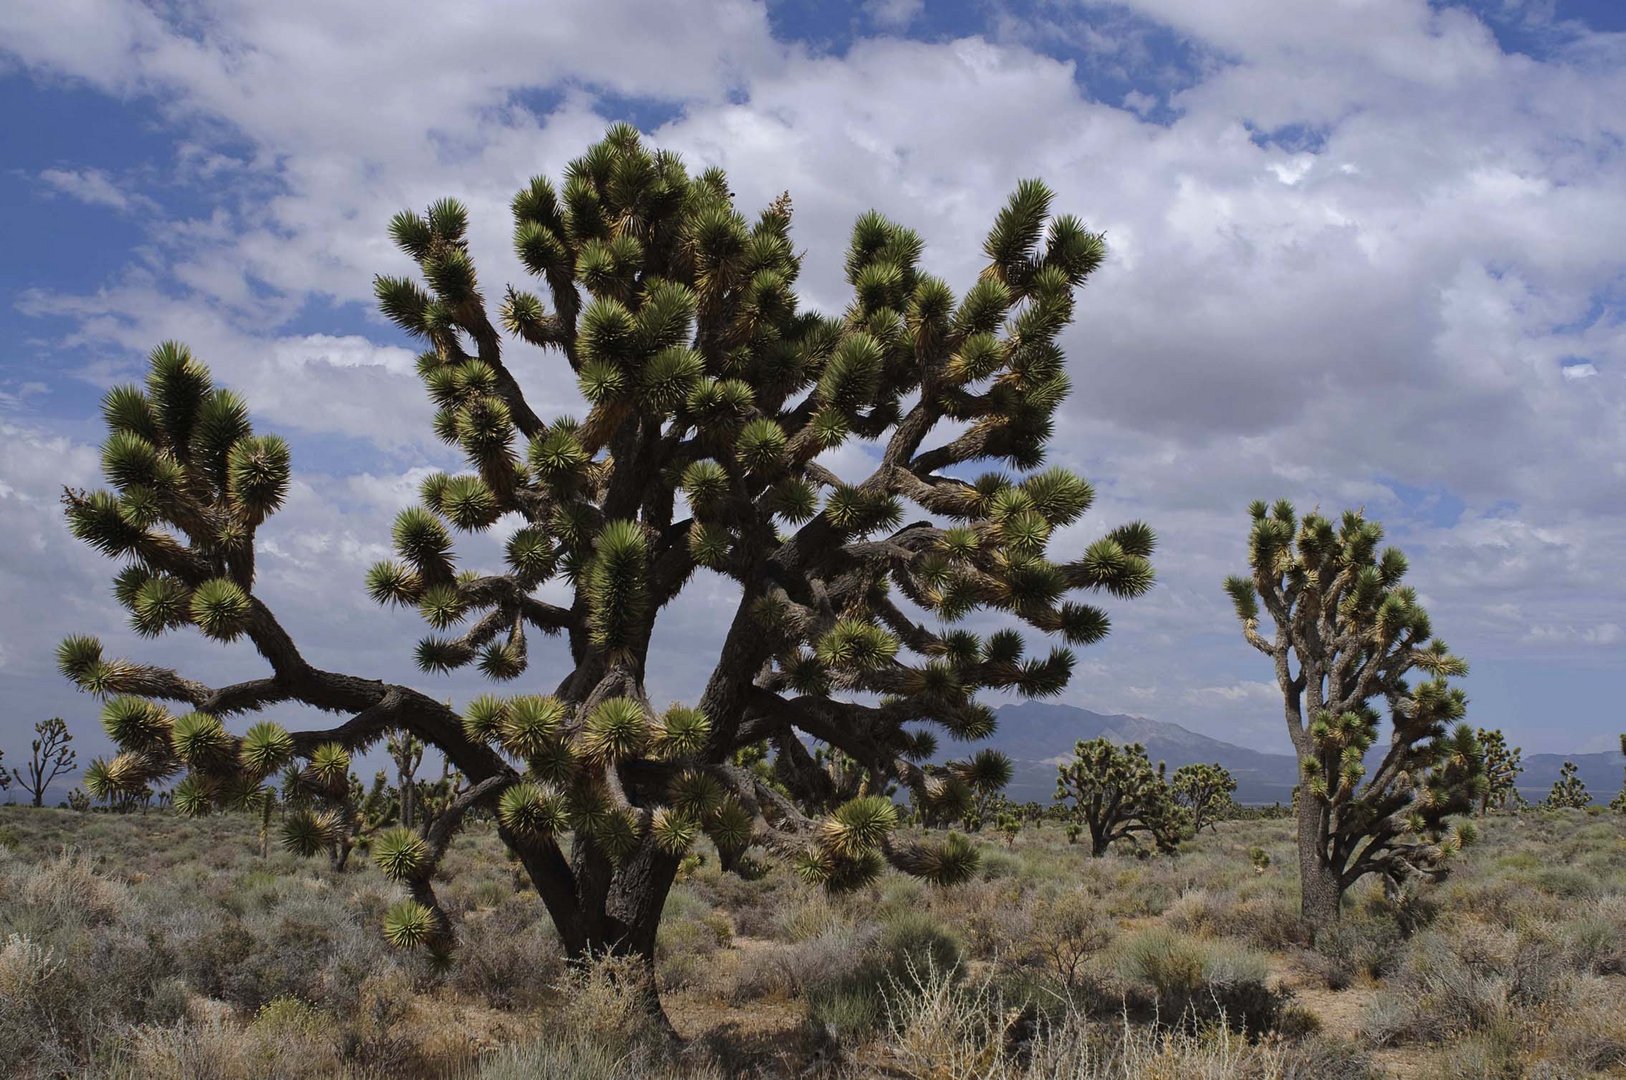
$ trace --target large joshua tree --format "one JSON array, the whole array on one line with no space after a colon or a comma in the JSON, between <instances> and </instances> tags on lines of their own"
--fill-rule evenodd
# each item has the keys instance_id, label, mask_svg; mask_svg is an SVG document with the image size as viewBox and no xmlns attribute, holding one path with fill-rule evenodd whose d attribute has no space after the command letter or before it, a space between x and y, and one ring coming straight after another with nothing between
<instances>
[{"instance_id":1,"label":"large joshua tree","mask_svg":"<svg viewBox=\"0 0 1626 1080\"><path fill-rule=\"evenodd\" d=\"M1246 641L1271 659L1283 697L1287 730L1299 759L1300 782L1295 794L1303 915L1317 931L1336 921L1344 891L1369 873L1395 885L1414 872L1434 877L1472 832L1450 819L1474 808L1485 786L1483 754L1472 729L1462 722L1467 698L1448 679L1467 674L1467 663L1432 636L1430 620L1412 588L1401 584L1408 563L1395 547L1379 551L1383 529L1357 512L1346 512L1338 524L1314 512L1299 518L1291 504L1283 500L1270 507L1259 501L1251 505L1250 575L1226 580ZM1388 706L1391 738L1373 770L1366 759L1382 727L1377 703ZM1274 628L1261 631L1261 603ZM1409 677L1415 670L1428 677L1415 683Z\"/></svg>"},{"instance_id":2,"label":"large joshua tree","mask_svg":"<svg viewBox=\"0 0 1626 1080\"><path fill-rule=\"evenodd\" d=\"M1036 472L1069 383L1056 335L1072 320L1074 292L1103 259L1103 242L1071 216L1049 216L1051 194L1037 181L1022 182L988 233L983 273L961 296L920 268L921 239L873 211L858 218L844 264L853 299L839 317L801 310L787 195L747 221L716 168L693 176L672 153L648 151L633 128L619 125L566 169L562 187L537 177L513 198L515 250L549 297L508 287L493 323L465 239L467 212L451 199L394 217L389 231L423 276L377 278L382 310L425 347L418 367L437 410L433 430L467 458L468 472L431 476L392 528L397 558L371 569L366 588L378 603L416 607L433 631L415 650L426 674L473 666L514 690L453 709L418 689L320 669L298 648L255 585L255 534L287 492L290 451L280 438L251 432L248 407L179 344L157 349L145 387L119 387L106 396L104 468L114 490L65 495L74 534L124 562L115 590L143 634L190 626L212 639L250 641L270 667L266 677L217 688L162 668L106 657L96 639L76 636L60 646L60 667L83 688L108 697L105 723L124 751L108 766L118 784L139 785L182 774L174 804L194 812L230 803L291 762L328 759L402 729L444 753L470 785L458 806L488 805L573 955L651 956L661 907L685 850L706 833L729 861L753 842L792 861L806 879L838 890L868 883L888 864L943 884L967 877L976 859L962 838L907 844L894 841L895 805L879 794L891 778L930 797L930 778L915 762L933 725L962 740L986 737L995 718L974 696L985 687L1049 696L1064 688L1074 663L1066 647L1029 657L1015 628L983 636L947 625L988 608L1076 645L1107 634L1107 614L1071 594L1138 595L1152 584L1150 529L1126 524L1067 561L1047 555L1051 532L1078 519L1093 501L1090 485L1061 467ZM702 567L731 580L740 597L699 700L658 710L644 689L654 622ZM796 804L798 781L818 784L803 736L837 747L871 775L865 792L818 816ZM538 415L520 385L546 365L571 374L587 404L582 417ZM392 939L409 944L445 933L427 880L386 921ZM291 700L341 715L329 729L290 731L268 720L231 734L224 721ZM504 566L463 568L453 538L499 526L508 530ZM851 439L874 442L867 475L843 480L819 456ZM534 670L529 643L537 635L563 635L570 660L565 670ZM385 870L409 882L432 852L392 843ZM774 746L779 786L734 763L739 751ZM978 461L1019 469L964 478Z\"/></svg>"}]
</instances>

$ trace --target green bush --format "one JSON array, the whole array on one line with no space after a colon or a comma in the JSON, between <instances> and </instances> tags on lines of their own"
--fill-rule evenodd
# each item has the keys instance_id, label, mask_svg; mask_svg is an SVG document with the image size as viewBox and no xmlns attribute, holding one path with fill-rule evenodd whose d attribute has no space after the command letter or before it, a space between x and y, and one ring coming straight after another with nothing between
<instances>
[{"instance_id":1,"label":"green bush","mask_svg":"<svg viewBox=\"0 0 1626 1080\"><path fill-rule=\"evenodd\" d=\"M1218 1020L1233 1030L1261 1033L1275 1029L1288 996L1268 986L1269 968L1263 956L1230 942L1206 940L1158 928L1144 931L1126 940L1118 950L1118 970L1130 996L1146 997L1160 1022L1182 1025L1200 1025Z\"/></svg>"},{"instance_id":2,"label":"green bush","mask_svg":"<svg viewBox=\"0 0 1626 1080\"><path fill-rule=\"evenodd\" d=\"M958 939L934 920L928 911L907 909L893 913L882 926L878 939L858 966L835 978L805 987L803 991L813 1024L844 1042L861 1039L875 1032L885 1016L887 995L918 985L923 978L939 974L956 979L962 970L963 950Z\"/></svg>"}]
</instances>

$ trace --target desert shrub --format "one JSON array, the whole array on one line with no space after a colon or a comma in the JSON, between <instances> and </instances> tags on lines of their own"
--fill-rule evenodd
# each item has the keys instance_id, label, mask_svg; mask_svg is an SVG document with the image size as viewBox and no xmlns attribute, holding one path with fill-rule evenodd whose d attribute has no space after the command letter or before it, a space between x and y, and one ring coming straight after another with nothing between
<instances>
[{"instance_id":1,"label":"desert shrub","mask_svg":"<svg viewBox=\"0 0 1626 1080\"><path fill-rule=\"evenodd\" d=\"M770 937L795 942L819 935L832 925L845 924L849 920L832 899L822 890L803 886L800 890L790 894L776 911L771 924Z\"/></svg>"},{"instance_id":2,"label":"desert shrub","mask_svg":"<svg viewBox=\"0 0 1626 1080\"><path fill-rule=\"evenodd\" d=\"M1589 978L1579 981L1573 1002L1553 1015L1550 1027L1536 1050L1539 1057L1553 1063L1597 1073L1616 1075L1626 1070L1626 990L1617 979Z\"/></svg>"},{"instance_id":3,"label":"desert shrub","mask_svg":"<svg viewBox=\"0 0 1626 1080\"><path fill-rule=\"evenodd\" d=\"M1156 927L1128 938L1117 953L1118 973L1131 997L1149 998L1158 1018L1166 1023L1197 1024L1218 1020L1235 1030L1259 1033L1274 1029L1287 996L1268 985L1268 966L1263 956L1230 942L1201 939Z\"/></svg>"},{"instance_id":4,"label":"desert shrub","mask_svg":"<svg viewBox=\"0 0 1626 1080\"><path fill-rule=\"evenodd\" d=\"M979 866L979 875L982 880L989 881L1020 878L1025 865L1024 860L1016 853L1007 849L988 846L979 846L980 861Z\"/></svg>"},{"instance_id":5,"label":"desert shrub","mask_svg":"<svg viewBox=\"0 0 1626 1080\"><path fill-rule=\"evenodd\" d=\"M459 943L448 977L453 988L493 1007L508 1009L531 1007L542 1000L563 973L563 946L534 896L509 891L502 902L488 910L466 913L459 925Z\"/></svg>"},{"instance_id":6,"label":"desert shrub","mask_svg":"<svg viewBox=\"0 0 1626 1080\"><path fill-rule=\"evenodd\" d=\"M921 973L943 973L948 979L959 977L964 953L957 938L926 912L917 909L892 913L882 925L874 946L867 951L862 962L840 977L824 982L807 984L801 989L813 1024L844 1042L865 1037L882 1022L888 991L920 985Z\"/></svg>"},{"instance_id":7,"label":"desert shrub","mask_svg":"<svg viewBox=\"0 0 1626 1080\"><path fill-rule=\"evenodd\" d=\"M795 897L799 883L793 878L778 874L766 874L749 880L735 874L711 870L696 875L689 883L689 887L713 909L728 912L737 936L759 938L775 936L777 921L783 907Z\"/></svg>"},{"instance_id":8,"label":"desert shrub","mask_svg":"<svg viewBox=\"0 0 1626 1080\"><path fill-rule=\"evenodd\" d=\"M1567 965L1590 974L1626 974L1626 896L1615 895L1600 899L1558 927L1558 936L1562 943Z\"/></svg>"},{"instance_id":9,"label":"desert shrub","mask_svg":"<svg viewBox=\"0 0 1626 1080\"><path fill-rule=\"evenodd\" d=\"M647 1080L704 1080L722 1075L705 1065L687 1066L670 1062L653 1050L615 1051L566 1030L549 1033L538 1040L506 1048L486 1058L478 1068L463 1074L464 1080L533 1080L544 1077L554 1080L630 1080L635 1077Z\"/></svg>"},{"instance_id":10,"label":"desert shrub","mask_svg":"<svg viewBox=\"0 0 1626 1080\"><path fill-rule=\"evenodd\" d=\"M388 1076L421 1075L426 1071L420 1058L416 1035L407 1019L414 998L410 978L400 969L386 969L364 981L358 988L355 1006L344 1018L339 1043L344 1060L370 1075Z\"/></svg>"},{"instance_id":11,"label":"desert shrub","mask_svg":"<svg viewBox=\"0 0 1626 1080\"><path fill-rule=\"evenodd\" d=\"M807 999L854 978L867 963L880 935L879 927L871 925L860 928L842 924L832 924L815 936L783 945L776 944L750 950L739 958L728 994L731 1000L738 1002L777 995Z\"/></svg>"},{"instance_id":12,"label":"desert shrub","mask_svg":"<svg viewBox=\"0 0 1626 1080\"><path fill-rule=\"evenodd\" d=\"M1187 933L1234 937L1262 948L1276 950L1310 943L1308 929L1292 902L1274 888L1258 888L1249 883L1234 889L1196 889L1185 892L1169 906L1164 919L1171 928Z\"/></svg>"},{"instance_id":13,"label":"desert shrub","mask_svg":"<svg viewBox=\"0 0 1626 1080\"><path fill-rule=\"evenodd\" d=\"M344 1013L355 1007L362 982L373 976L423 963L420 959L390 949L373 924L366 923L332 891L310 881L293 878L277 881L267 893L248 897L244 914L238 917L197 914L175 922L170 935L182 974L196 990L250 1012L278 997L297 996L334 1013Z\"/></svg>"},{"instance_id":14,"label":"desert shrub","mask_svg":"<svg viewBox=\"0 0 1626 1080\"><path fill-rule=\"evenodd\" d=\"M1472 1033L1452 1045L1451 1051L1432 1060L1422 1074L1428 1080L1524 1080L1528 1075L1523 1063L1516 1031L1511 1023L1503 1021L1485 1030Z\"/></svg>"},{"instance_id":15,"label":"desert shrub","mask_svg":"<svg viewBox=\"0 0 1626 1080\"><path fill-rule=\"evenodd\" d=\"M263 1006L248 1025L245 1034L248 1040L266 1048L275 1048L278 1057L296 1057L307 1070L314 1064L327 1064L329 1068L337 1064L338 1052L333 1035L331 1020L308 1003L293 997L275 998ZM265 1070L273 1075L281 1071L274 1067Z\"/></svg>"},{"instance_id":16,"label":"desert shrub","mask_svg":"<svg viewBox=\"0 0 1626 1080\"><path fill-rule=\"evenodd\" d=\"M1581 868L1569 865L1545 865L1528 877L1530 884L1553 896L1569 900L1584 900L1598 897L1602 885L1595 874Z\"/></svg>"},{"instance_id":17,"label":"desert shrub","mask_svg":"<svg viewBox=\"0 0 1626 1080\"><path fill-rule=\"evenodd\" d=\"M985 980L957 980L929 972L887 996L887 1029L878 1049L890 1076L978 1080L1147 1080L1151 1078L1214 1080L1369 1080L1376 1075L1362 1053L1351 1048L1308 1040L1293 1047L1274 1040L1255 1041L1219 1025L1191 1030L1174 1028L1155 1029L1135 1024L1121 1015L1097 1025L1084 1012L1071 1008L1050 1019L1006 996Z\"/></svg>"},{"instance_id":18,"label":"desert shrub","mask_svg":"<svg viewBox=\"0 0 1626 1080\"><path fill-rule=\"evenodd\" d=\"M1400 931L1403 937L1409 937L1435 922L1442 908L1439 890L1431 883L1421 879L1410 879L1397 889L1387 889L1372 885L1360 891L1351 907L1355 914L1371 919L1390 920Z\"/></svg>"},{"instance_id":19,"label":"desert shrub","mask_svg":"<svg viewBox=\"0 0 1626 1080\"><path fill-rule=\"evenodd\" d=\"M657 932L656 961L658 973L663 987L674 989L689 986L705 978L715 954L730 944L732 929L726 914L706 910L703 914L664 918Z\"/></svg>"},{"instance_id":20,"label":"desert shrub","mask_svg":"<svg viewBox=\"0 0 1626 1080\"><path fill-rule=\"evenodd\" d=\"M180 1000L172 979L173 959L162 938L143 934L119 921L137 908L126 885L103 878L87 855L71 849L36 865L8 857L0 862L0 970L0 1057L20 1076L72 1073L129 1024L171 1019L179 1012Z\"/></svg>"},{"instance_id":21,"label":"desert shrub","mask_svg":"<svg viewBox=\"0 0 1626 1080\"><path fill-rule=\"evenodd\" d=\"M1325 930L1315 940L1315 950L1323 962L1321 971L1331 989L1344 989L1360 976L1375 980L1386 978L1399 963L1405 945L1399 926L1391 919L1354 915Z\"/></svg>"},{"instance_id":22,"label":"desert shrub","mask_svg":"<svg viewBox=\"0 0 1626 1080\"><path fill-rule=\"evenodd\" d=\"M1087 961L1110 943L1113 936L1112 924L1102 914L1096 901L1078 890L1051 897L1041 897L1032 906L1031 935L1028 941L1029 956L1060 984L1065 993L1071 994L1082 987Z\"/></svg>"},{"instance_id":23,"label":"desert shrub","mask_svg":"<svg viewBox=\"0 0 1626 1080\"><path fill-rule=\"evenodd\" d=\"M1032 939L1035 906L1029 894L1015 880L975 881L960 887L953 894L952 920L961 932L968 955L981 960L1007 959L1024 953Z\"/></svg>"},{"instance_id":24,"label":"desert shrub","mask_svg":"<svg viewBox=\"0 0 1626 1080\"><path fill-rule=\"evenodd\" d=\"M1361 1028L1380 1045L1407 1040L1441 1042L1476 1032L1487 1032L1512 1021L1517 1008L1543 1005L1553 1000L1566 986L1557 951L1545 943L1473 921L1457 920L1414 938L1388 987L1375 999Z\"/></svg>"},{"instance_id":25,"label":"desert shrub","mask_svg":"<svg viewBox=\"0 0 1626 1080\"><path fill-rule=\"evenodd\" d=\"M127 887L98 873L95 861L81 850L70 848L48 861L32 865L16 861L10 866L6 884L0 886L0 897L16 908L8 913L8 921L30 920L39 929L53 929L106 925L130 909L130 893Z\"/></svg>"}]
</instances>

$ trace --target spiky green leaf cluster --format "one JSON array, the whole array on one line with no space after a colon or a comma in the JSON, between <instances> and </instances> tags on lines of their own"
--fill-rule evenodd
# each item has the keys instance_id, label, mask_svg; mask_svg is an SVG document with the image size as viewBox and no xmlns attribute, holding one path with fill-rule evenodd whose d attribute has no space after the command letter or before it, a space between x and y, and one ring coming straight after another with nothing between
<instances>
[{"instance_id":1,"label":"spiky green leaf cluster","mask_svg":"<svg viewBox=\"0 0 1626 1080\"><path fill-rule=\"evenodd\" d=\"M256 530L285 500L289 484L289 448L280 438L253 434L247 404L230 390L215 387L206 367L180 343L166 342L151 352L145 386L119 385L103 396L102 413L109 435L102 448L102 470L111 490L67 492L64 499L70 528L74 535L109 555L129 560L115 583L115 595L139 633L150 636L189 624L216 639L233 640L253 618L253 541ZM85 637L64 641L59 659L63 672L91 693L107 693L137 686L126 669L103 661Z\"/></svg>"}]
</instances>

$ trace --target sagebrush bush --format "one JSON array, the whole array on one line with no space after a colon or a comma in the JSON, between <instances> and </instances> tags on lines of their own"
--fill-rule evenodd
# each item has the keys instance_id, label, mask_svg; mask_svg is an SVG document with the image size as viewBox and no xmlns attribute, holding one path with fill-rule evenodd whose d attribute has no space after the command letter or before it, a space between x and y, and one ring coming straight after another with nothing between
<instances>
[{"instance_id":1,"label":"sagebrush bush","mask_svg":"<svg viewBox=\"0 0 1626 1080\"><path fill-rule=\"evenodd\" d=\"M1269 986L1269 967L1265 958L1245 947L1230 941L1203 939L1157 927L1131 936L1122 942L1117 955L1117 971L1130 995L1148 999L1160 1020L1173 1024L1199 1024L1217 1019L1235 1030L1262 1033L1275 1028L1287 995Z\"/></svg>"},{"instance_id":2,"label":"sagebrush bush","mask_svg":"<svg viewBox=\"0 0 1626 1080\"><path fill-rule=\"evenodd\" d=\"M873 945L864 952L862 960L836 978L805 985L801 991L813 1025L846 1043L870 1035L882 1022L887 992L894 987L916 985L918 972L942 973L944 978L955 979L962 973L963 951L958 939L926 912L908 909L891 914L880 928Z\"/></svg>"},{"instance_id":3,"label":"sagebrush bush","mask_svg":"<svg viewBox=\"0 0 1626 1080\"><path fill-rule=\"evenodd\" d=\"M486 910L468 913L459 921L459 949L447 976L452 986L461 992L500 1009L528 1008L543 1002L564 972L564 951L549 920L540 912L540 904L533 895L509 891L500 903Z\"/></svg>"}]
</instances>

